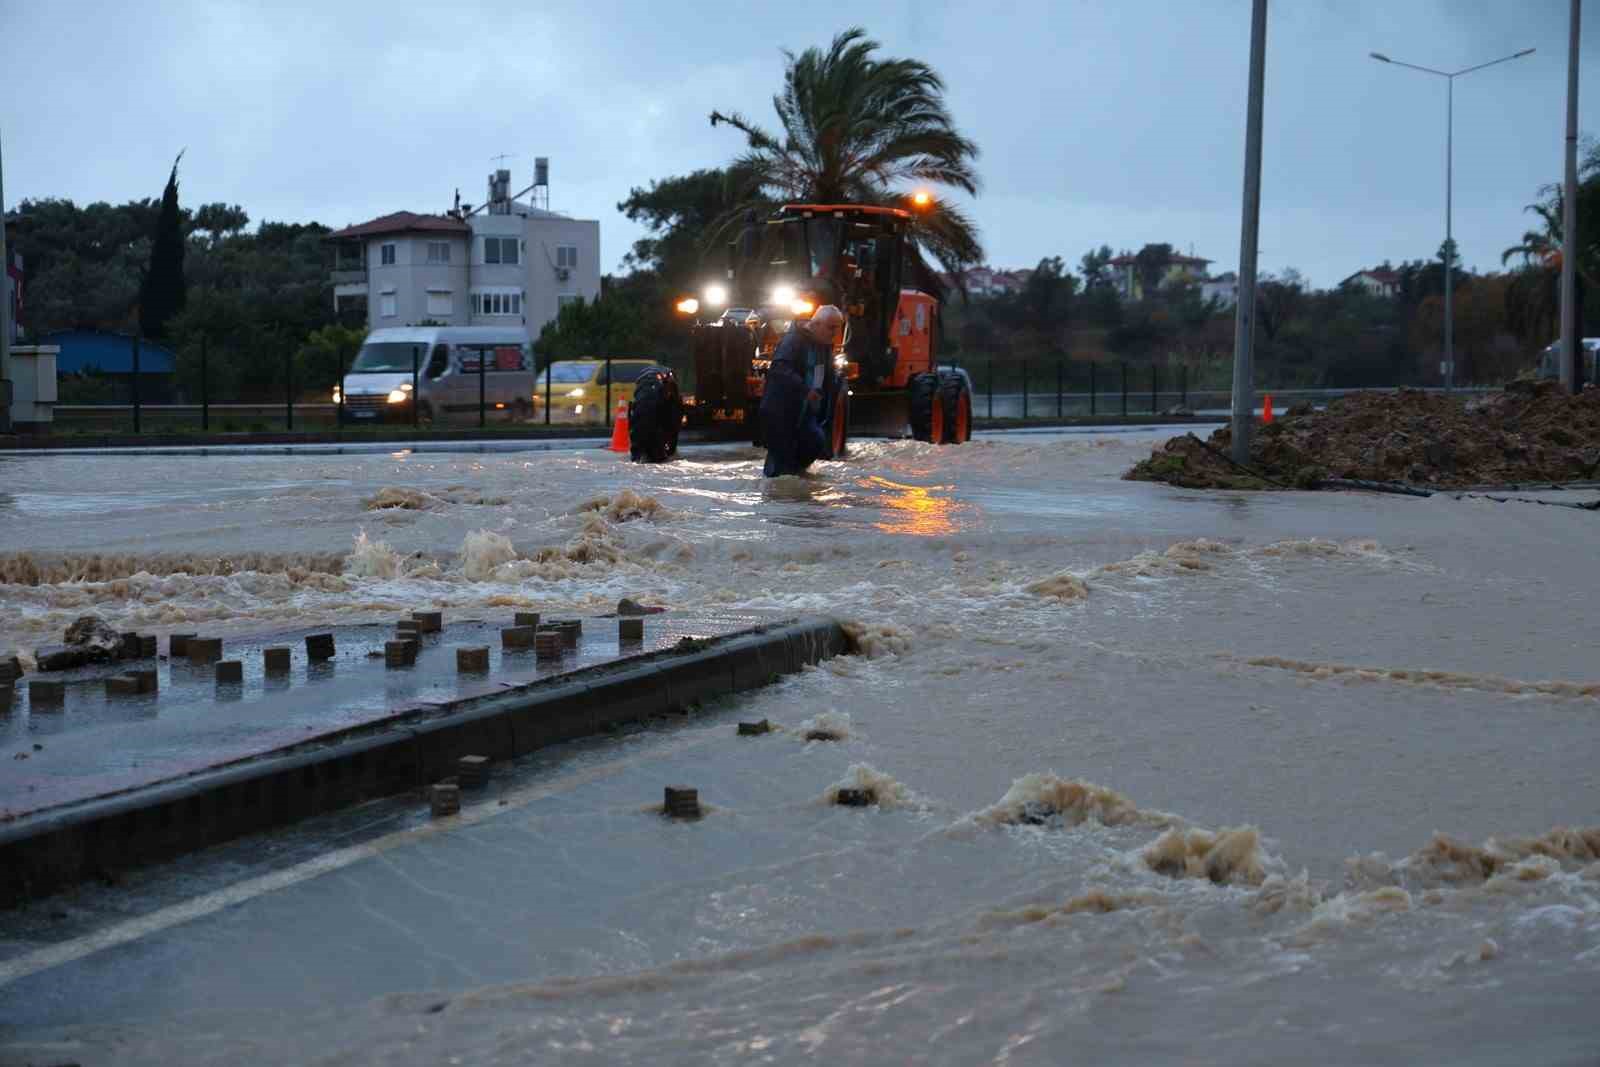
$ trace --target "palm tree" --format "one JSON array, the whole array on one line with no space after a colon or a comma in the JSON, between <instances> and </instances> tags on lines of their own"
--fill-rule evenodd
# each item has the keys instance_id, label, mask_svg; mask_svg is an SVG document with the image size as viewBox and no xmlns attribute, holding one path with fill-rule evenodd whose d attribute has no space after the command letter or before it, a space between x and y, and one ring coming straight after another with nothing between
<instances>
[{"instance_id":1,"label":"palm tree","mask_svg":"<svg viewBox=\"0 0 1600 1067\"><path fill-rule=\"evenodd\" d=\"M944 102L944 82L930 66L918 60L877 58L878 44L857 27L837 35L827 50L812 47L797 56L787 50L783 89L772 100L782 128L778 137L737 113L711 112L711 124L727 123L746 135L748 149L729 168L730 174L744 173L749 177L734 198L739 203L713 228L712 240L752 207L766 206L775 201L905 206L910 184L943 185L975 196L980 184L973 165L979 153L977 146L958 131ZM955 275L984 257L974 221L948 201L937 199L920 211L910 239L910 265L921 283L940 291L924 252Z\"/></svg>"}]
</instances>

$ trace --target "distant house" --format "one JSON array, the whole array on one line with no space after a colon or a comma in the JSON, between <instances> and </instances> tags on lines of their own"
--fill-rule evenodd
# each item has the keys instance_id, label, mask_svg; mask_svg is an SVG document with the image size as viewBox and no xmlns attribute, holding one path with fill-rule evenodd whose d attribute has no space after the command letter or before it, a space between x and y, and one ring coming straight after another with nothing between
<instances>
[{"instance_id":1,"label":"distant house","mask_svg":"<svg viewBox=\"0 0 1600 1067\"><path fill-rule=\"evenodd\" d=\"M331 233L324 239L335 249L332 277L336 313L374 329L432 322L465 326L519 325L535 337L565 304L579 299L594 300L600 293L599 222L568 217L513 198L510 171L501 169L488 176L488 200L475 211L465 204L445 214L433 215L400 211Z\"/></svg>"},{"instance_id":2,"label":"distant house","mask_svg":"<svg viewBox=\"0 0 1600 1067\"><path fill-rule=\"evenodd\" d=\"M1204 301L1216 301L1221 307L1232 307L1238 302L1238 276L1231 271L1214 277L1205 279L1199 283L1200 298Z\"/></svg>"},{"instance_id":3,"label":"distant house","mask_svg":"<svg viewBox=\"0 0 1600 1067\"><path fill-rule=\"evenodd\" d=\"M56 363L58 377L77 374L94 374L109 380L131 393L133 370L132 338L128 335L92 330L61 330L42 335L35 342L60 348ZM174 398L175 355L172 350L154 341L141 339L139 354L140 400L149 403L171 402Z\"/></svg>"},{"instance_id":4,"label":"distant house","mask_svg":"<svg viewBox=\"0 0 1600 1067\"><path fill-rule=\"evenodd\" d=\"M1206 279L1208 266L1212 261L1201 257L1189 256L1174 253L1170 258L1166 270L1161 279L1159 287L1189 282L1201 282ZM1124 300L1135 300L1143 297L1142 284L1138 276L1137 257L1130 253L1123 253L1111 259L1108 265L1112 268L1115 287Z\"/></svg>"},{"instance_id":5,"label":"distant house","mask_svg":"<svg viewBox=\"0 0 1600 1067\"><path fill-rule=\"evenodd\" d=\"M1361 288L1373 295L1385 298L1393 298L1399 295L1400 287L1400 278L1397 272L1384 266L1354 273L1341 281L1341 286L1351 286Z\"/></svg>"},{"instance_id":6,"label":"distant house","mask_svg":"<svg viewBox=\"0 0 1600 1067\"><path fill-rule=\"evenodd\" d=\"M969 295L977 297L996 297L1020 292L1026 285L1034 269L998 270L984 265L968 269L959 275L941 274L940 279L949 290L964 288Z\"/></svg>"}]
</instances>

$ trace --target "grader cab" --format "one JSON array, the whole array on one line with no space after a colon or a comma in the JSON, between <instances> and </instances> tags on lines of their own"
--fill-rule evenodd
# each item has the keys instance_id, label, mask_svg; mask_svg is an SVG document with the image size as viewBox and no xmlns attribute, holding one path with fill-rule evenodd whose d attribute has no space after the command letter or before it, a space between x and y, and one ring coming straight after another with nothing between
<instances>
[{"instance_id":1,"label":"grader cab","mask_svg":"<svg viewBox=\"0 0 1600 1067\"><path fill-rule=\"evenodd\" d=\"M909 210L882 206L791 204L778 209L763 223L751 219L729 248L725 277L677 303L679 313L692 319L695 384L691 423L741 432L762 445L758 411L773 350L790 326L826 303L840 307L847 318L824 383L823 427L831 456L842 455L851 436L910 436L935 443L959 443L970 438L972 402L963 376L937 370L938 298L905 283L907 233L916 220Z\"/></svg>"}]
</instances>

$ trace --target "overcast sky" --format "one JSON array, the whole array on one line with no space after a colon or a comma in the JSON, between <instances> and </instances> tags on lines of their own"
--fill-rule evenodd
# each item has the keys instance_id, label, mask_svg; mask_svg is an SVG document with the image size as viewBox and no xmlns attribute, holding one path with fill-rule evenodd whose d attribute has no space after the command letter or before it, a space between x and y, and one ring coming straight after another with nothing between
<instances>
[{"instance_id":1,"label":"overcast sky","mask_svg":"<svg viewBox=\"0 0 1600 1067\"><path fill-rule=\"evenodd\" d=\"M603 268L613 270L639 232L615 210L632 185L725 162L741 147L735 132L707 124L710 109L738 109L769 124L785 46L797 51L859 22L892 54L923 58L943 74L956 121L980 146L984 190L973 207L993 265L1013 268L1107 244L1120 251L1159 240L1213 260L1214 272L1237 268L1250 3L1245 0L1066 0L989 4L865 0L776 5L622 2L416 5L358 0L105 4L0 0L0 51L6 72L0 106L5 201L54 196L84 202L158 196L173 155L186 148L180 176L183 202L233 201L260 219L348 224L397 210L443 211L455 193L476 204L500 153L518 189L530 183L533 157L551 157L553 209L601 220ZM1467 266L1490 270L1533 220L1522 208L1562 172L1567 0L1273 0L1268 29L1261 270L1296 269L1325 286L1366 265L1434 255L1443 237L1446 81L1368 59L1370 50L1428 66L1454 70L1532 46L1537 54L1456 81L1455 232ZM1600 21L1585 41L1581 128L1600 133Z\"/></svg>"}]
</instances>

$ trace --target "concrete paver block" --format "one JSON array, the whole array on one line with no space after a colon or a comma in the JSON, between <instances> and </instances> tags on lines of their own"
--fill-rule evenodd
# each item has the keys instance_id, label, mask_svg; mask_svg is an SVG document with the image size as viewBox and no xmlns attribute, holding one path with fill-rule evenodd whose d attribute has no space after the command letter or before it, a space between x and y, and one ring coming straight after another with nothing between
<instances>
[{"instance_id":1,"label":"concrete paver block","mask_svg":"<svg viewBox=\"0 0 1600 1067\"><path fill-rule=\"evenodd\" d=\"M65 693L65 682L53 680L34 679L29 684L30 705L34 707L58 707L63 704Z\"/></svg>"},{"instance_id":2,"label":"concrete paver block","mask_svg":"<svg viewBox=\"0 0 1600 1067\"><path fill-rule=\"evenodd\" d=\"M266 673L270 674L287 673L291 668L291 649L287 646L272 646L263 649L263 666Z\"/></svg>"},{"instance_id":3,"label":"concrete paver block","mask_svg":"<svg viewBox=\"0 0 1600 1067\"><path fill-rule=\"evenodd\" d=\"M220 660L222 655L223 641L219 638L211 638L191 637L187 643L187 654L191 663L201 664Z\"/></svg>"},{"instance_id":4,"label":"concrete paver block","mask_svg":"<svg viewBox=\"0 0 1600 1067\"><path fill-rule=\"evenodd\" d=\"M108 696L117 696L136 695L140 692L139 685L139 679L130 674L121 674L105 678L105 689Z\"/></svg>"},{"instance_id":5,"label":"concrete paver block","mask_svg":"<svg viewBox=\"0 0 1600 1067\"><path fill-rule=\"evenodd\" d=\"M386 642L384 647L385 665L390 668L407 667L415 665L417 644L410 641L396 640Z\"/></svg>"},{"instance_id":6,"label":"concrete paver block","mask_svg":"<svg viewBox=\"0 0 1600 1067\"><path fill-rule=\"evenodd\" d=\"M664 792L664 814L674 818L697 818L702 814L698 798L697 788L666 786Z\"/></svg>"},{"instance_id":7,"label":"concrete paver block","mask_svg":"<svg viewBox=\"0 0 1600 1067\"><path fill-rule=\"evenodd\" d=\"M502 647L506 649L524 650L535 646L537 631L534 627L522 626L518 626L501 629Z\"/></svg>"},{"instance_id":8,"label":"concrete paver block","mask_svg":"<svg viewBox=\"0 0 1600 1067\"><path fill-rule=\"evenodd\" d=\"M243 679L242 661L236 660L223 660L215 663L215 680L220 684L235 684L242 683Z\"/></svg>"},{"instance_id":9,"label":"concrete paver block","mask_svg":"<svg viewBox=\"0 0 1600 1067\"><path fill-rule=\"evenodd\" d=\"M333 633L319 633L308 635L304 638L308 656L312 660L317 661L331 659L335 656L335 642Z\"/></svg>"},{"instance_id":10,"label":"concrete paver block","mask_svg":"<svg viewBox=\"0 0 1600 1067\"><path fill-rule=\"evenodd\" d=\"M737 736L758 736L772 732L772 726L768 720L764 719L757 722L740 722L737 726Z\"/></svg>"},{"instance_id":11,"label":"concrete paver block","mask_svg":"<svg viewBox=\"0 0 1600 1067\"><path fill-rule=\"evenodd\" d=\"M169 658L188 657L188 642L193 639L196 635L192 633L174 633L169 636Z\"/></svg>"},{"instance_id":12,"label":"concrete paver block","mask_svg":"<svg viewBox=\"0 0 1600 1067\"><path fill-rule=\"evenodd\" d=\"M430 787L429 794L431 813L435 818L459 814L460 808L460 787L455 784L438 783Z\"/></svg>"},{"instance_id":13,"label":"concrete paver block","mask_svg":"<svg viewBox=\"0 0 1600 1067\"><path fill-rule=\"evenodd\" d=\"M137 669L125 673L135 679L138 685L138 692L142 694L156 692L158 688L158 672L153 669Z\"/></svg>"},{"instance_id":14,"label":"concrete paver block","mask_svg":"<svg viewBox=\"0 0 1600 1067\"><path fill-rule=\"evenodd\" d=\"M539 612L516 612L514 616L514 624L519 627L527 626L538 627L540 623L541 616Z\"/></svg>"},{"instance_id":15,"label":"concrete paver block","mask_svg":"<svg viewBox=\"0 0 1600 1067\"><path fill-rule=\"evenodd\" d=\"M412 611L412 619L418 622L423 633L437 633L442 631L442 612L437 610Z\"/></svg>"},{"instance_id":16,"label":"concrete paver block","mask_svg":"<svg viewBox=\"0 0 1600 1067\"><path fill-rule=\"evenodd\" d=\"M489 670L490 658L490 651L488 646L472 646L458 648L456 655L458 672L485 672Z\"/></svg>"}]
</instances>

